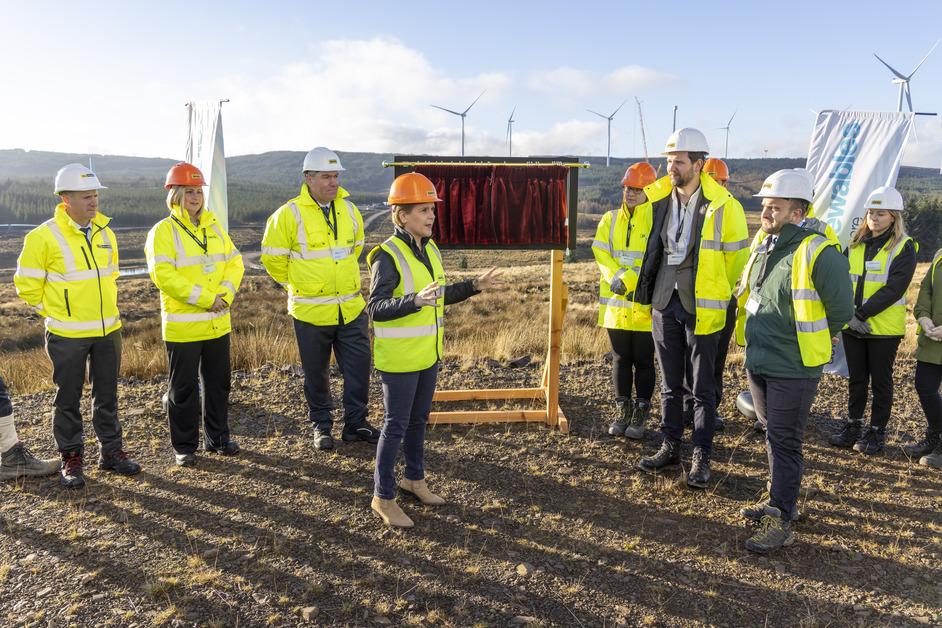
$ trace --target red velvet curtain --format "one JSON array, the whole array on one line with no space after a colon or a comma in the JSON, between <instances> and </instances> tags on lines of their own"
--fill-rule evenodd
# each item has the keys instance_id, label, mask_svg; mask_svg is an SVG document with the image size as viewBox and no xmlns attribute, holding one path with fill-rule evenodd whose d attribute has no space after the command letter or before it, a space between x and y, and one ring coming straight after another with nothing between
<instances>
[{"instance_id":1,"label":"red velvet curtain","mask_svg":"<svg viewBox=\"0 0 942 628\"><path fill-rule=\"evenodd\" d=\"M568 233L565 223L568 214L567 199L567 185L568 169L564 166L517 166L417 165L414 169L432 180L443 202L438 204L433 236L437 243L445 245L489 246L535 246L547 248L566 248Z\"/></svg>"}]
</instances>

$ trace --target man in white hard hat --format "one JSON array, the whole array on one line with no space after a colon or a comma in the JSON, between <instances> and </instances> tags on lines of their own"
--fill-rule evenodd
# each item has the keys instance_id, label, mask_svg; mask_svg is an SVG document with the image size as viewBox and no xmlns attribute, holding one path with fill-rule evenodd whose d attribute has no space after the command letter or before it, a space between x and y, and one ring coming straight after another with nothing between
<instances>
[{"instance_id":1,"label":"man in white hard hat","mask_svg":"<svg viewBox=\"0 0 942 628\"><path fill-rule=\"evenodd\" d=\"M748 231L742 207L728 191L702 170L709 150L704 134L695 129L683 127L670 136L662 154L667 156L668 175L644 188L653 208L653 225L634 298L637 303L652 304L653 335L662 377L662 446L655 455L642 458L638 465L641 470L651 472L680 463L684 427L683 410L686 377L694 399L693 456L687 482L690 487L704 488L708 486L716 410L716 387L713 373L719 338L725 324L727 310L734 286L748 256Z\"/></svg>"},{"instance_id":2,"label":"man in white hard hat","mask_svg":"<svg viewBox=\"0 0 942 628\"><path fill-rule=\"evenodd\" d=\"M344 441L363 441L375 445L380 433L366 421L370 364L370 347L365 301L362 295L359 259L364 243L364 229L361 214L339 183L339 173L344 170L336 152L319 146L305 155L302 168L304 181L299 194L269 216L263 238L261 261L270 275L288 290L288 313L292 316L304 375L304 391L314 432L314 446L321 450L333 450L334 442L331 434L333 405L329 384L329 364L332 351L343 375L343 427L341 436Z\"/></svg>"},{"instance_id":3,"label":"man in white hard hat","mask_svg":"<svg viewBox=\"0 0 942 628\"><path fill-rule=\"evenodd\" d=\"M80 405L86 373L91 386L93 426L100 445L99 468L133 476L141 467L123 451L122 431L117 412L117 383L121 353L121 323L117 303L118 253L115 235L108 226L110 219L99 212L99 190L104 189L94 172L79 164L68 164L56 174L54 192L61 197L53 218L27 233L14 278L18 296L45 318L46 351L52 363L54 382L57 388L54 402L53 435L63 459L61 485L72 489L84 486L83 461L84 450L83 425Z\"/></svg>"},{"instance_id":4,"label":"man in white hard hat","mask_svg":"<svg viewBox=\"0 0 942 628\"><path fill-rule=\"evenodd\" d=\"M791 522L798 517L797 501L803 472L803 439L804 429L823 366L830 360L833 338L854 315L853 294L849 282L839 280L849 274L848 262L834 242L814 231L797 226L812 199L810 180L794 170L780 170L766 179L757 197L762 198L761 230L767 235L751 252L737 294L741 316L737 322L737 341L745 346L745 365L756 413L765 424L770 476L767 492L754 504L741 510L743 517L760 523L759 529L744 545L750 551L765 553L793 543Z\"/></svg>"}]
</instances>

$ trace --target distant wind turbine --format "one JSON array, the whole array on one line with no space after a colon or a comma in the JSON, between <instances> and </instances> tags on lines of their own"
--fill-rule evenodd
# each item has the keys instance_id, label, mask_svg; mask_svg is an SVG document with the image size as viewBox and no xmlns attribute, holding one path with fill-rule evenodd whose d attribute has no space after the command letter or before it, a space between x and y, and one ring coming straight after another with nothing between
<instances>
[{"instance_id":1,"label":"distant wind turbine","mask_svg":"<svg viewBox=\"0 0 942 628\"><path fill-rule=\"evenodd\" d=\"M434 104L430 106L458 116L461 118L461 156L465 156L465 119L468 112L484 94L486 91L485 89L464 111L460 112L445 108Z\"/></svg>"},{"instance_id":2,"label":"distant wind turbine","mask_svg":"<svg viewBox=\"0 0 942 628\"><path fill-rule=\"evenodd\" d=\"M642 101L636 97L635 98L637 104L642 141L643 148L645 161L647 162L649 161L648 150L646 142L646 135L645 131L643 115L642 110Z\"/></svg>"},{"instance_id":3,"label":"distant wind turbine","mask_svg":"<svg viewBox=\"0 0 942 628\"><path fill-rule=\"evenodd\" d=\"M929 51L908 75L904 75L892 67L875 53L874 56L885 66L892 72L895 77L891 82L899 85L898 106L898 112L903 112L903 102L904 94L906 99L910 112L914 111L911 97L910 82L915 73L928 58L939 44L942 39L939 39L932 47Z\"/></svg>"},{"instance_id":4,"label":"distant wind turbine","mask_svg":"<svg viewBox=\"0 0 942 628\"><path fill-rule=\"evenodd\" d=\"M515 107L514 107L508 119L507 124L507 132L508 156L512 156L512 126L514 122L513 116L515 112Z\"/></svg>"},{"instance_id":5,"label":"distant wind turbine","mask_svg":"<svg viewBox=\"0 0 942 628\"><path fill-rule=\"evenodd\" d=\"M719 128L719 130L725 130L726 133L725 142L724 159L728 158L728 143L731 123L736 114L739 110L735 110L728 122L726 126Z\"/></svg>"},{"instance_id":6,"label":"distant wind turbine","mask_svg":"<svg viewBox=\"0 0 942 628\"><path fill-rule=\"evenodd\" d=\"M587 111L607 120L607 149L606 166L610 165L611 134L611 126L612 120L617 113L627 101L626 99L613 111L611 115L607 116L587 108Z\"/></svg>"}]
</instances>

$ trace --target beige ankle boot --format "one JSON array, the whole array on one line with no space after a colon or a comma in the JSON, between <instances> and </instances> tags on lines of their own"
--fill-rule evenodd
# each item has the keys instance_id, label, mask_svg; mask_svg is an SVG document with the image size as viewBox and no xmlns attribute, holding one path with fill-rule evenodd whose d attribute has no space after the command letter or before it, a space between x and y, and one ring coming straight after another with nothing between
<instances>
[{"instance_id":1,"label":"beige ankle boot","mask_svg":"<svg viewBox=\"0 0 942 628\"><path fill-rule=\"evenodd\" d=\"M372 510L378 514L383 520L386 525L396 527L409 528L414 526L414 522L409 518L399 506L394 499L390 500L384 499L374 496L371 503Z\"/></svg>"},{"instance_id":2,"label":"beige ankle boot","mask_svg":"<svg viewBox=\"0 0 942 628\"><path fill-rule=\"evenodd\" d=\"M411 480L404 478L399 482L399 487L402 491L411 495L418 499L422 504L434 506L445 504L446 500L431 492L428 488L425 480Z\"/></svg>"}]
</instances>

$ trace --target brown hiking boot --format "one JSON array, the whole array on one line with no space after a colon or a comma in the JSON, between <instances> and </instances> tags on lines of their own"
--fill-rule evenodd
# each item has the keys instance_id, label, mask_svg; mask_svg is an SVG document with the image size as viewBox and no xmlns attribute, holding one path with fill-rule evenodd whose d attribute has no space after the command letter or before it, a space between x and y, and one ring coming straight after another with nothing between
<instances>
[{"instance_id":1,"label":"brown hiking boot","mask_svg":"<svg viewBox=\"0 0 942 628\"><path fill-rule=\"evenodd\" d=\"M446 500L431 492L428 488L425 480L411 480L404 478L399 482L399 487L401 491L414 497L419 500L422 504L434 506L445 504Z\"/></svg>"},{"instance_id":2,"label":"brown hiking boot","mask_svg":"<svg viewBox=\"0 0 942 628\"><path fill-rule=\"evenodd\" d=\"M386 525L395 527L410 528L414 526L414 522L404 513L397 503L395 499L384 499L374 496L371 503L371 508L377 515L381 517Z\"/></svg>"},{"instance_id":3,"label":"brown hiking boot","mask_svg":"<svg viewBox=\"0 0 942 628\"><path fill-rule=\"evenodd\" d=\"M31 454L22 442L18 442L0 455L0 480L15 479L21 477L34 477L54 474L59 471L61 464L60 459L39 459Z\"/></svg>"}]
</instances>

